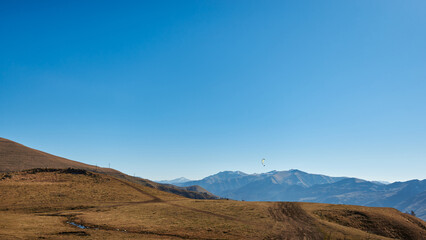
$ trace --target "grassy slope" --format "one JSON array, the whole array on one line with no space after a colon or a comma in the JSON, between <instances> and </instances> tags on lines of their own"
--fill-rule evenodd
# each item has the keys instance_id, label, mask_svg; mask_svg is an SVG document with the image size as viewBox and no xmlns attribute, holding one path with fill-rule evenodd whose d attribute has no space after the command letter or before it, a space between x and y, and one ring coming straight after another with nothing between
<instances>
[{"instance_id":1,"label":"grassy slope","mask_svg":"<svg viewBox=\"0 0 426 240\"><path fill-rule=\"evenodd\" d=\"M0 172L21 171L26 169L41 168L68 168L83 169L99 173L105 173L105 174L153 188L191 198L200 199L214 199L218 198L200 187L201 189L199 193L196 188L190 189L177 187L172 185L159 184L145 179L130 176L116 170L109 168L103 168L75 161L60 157L27 147L23 145L4 138L0 138Z\"/></svg>"},{"instance_id":2,"label":"grassy slope","mask_svg":"<svg viewBox=\"0 0 426 240\"><path fill-rule=\"evenodd\" d=\"M388 208L374 208L338 205L301 203L247 202L224 200L198 200L186 198L102 174L85 171L76 171L52 170L48 172L26 171L0 176L0 239L35 239L39 237L47 239L133 239L277 239L368 239L388 239L392 238L419 239L426 235L426 224L421 220ZM91 227L88 229L80 229L65 222L71 221Z\"/></svg>"},{"instance_id":3,"label":"grassy slope","mask_svg":"<svg viewBox=\"0 0 426 240\"><path fill-rule=\"evenodd\" d=\"M0 138L0 172L19 171L27 169L38 168L69 168L84 169L92 171L96 171L104 173L108 173L119 172L115 170L107 168L102 168L87 164L71 160L56 156L34 149L25 146L7 139Z\"/></svg>"}]
</instances>

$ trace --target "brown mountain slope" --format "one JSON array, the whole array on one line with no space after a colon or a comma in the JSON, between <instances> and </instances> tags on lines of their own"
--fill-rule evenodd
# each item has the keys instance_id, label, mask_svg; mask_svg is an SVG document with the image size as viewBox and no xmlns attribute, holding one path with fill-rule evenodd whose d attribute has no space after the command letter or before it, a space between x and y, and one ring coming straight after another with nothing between
<instances>
[{"instance_id":1,"label":"brown mountain slope","mask_svg":"<svg viewBox=\"0 0 426 240\"><path fill-rule=\"evenodd\" d=\"M18 172L0 174L0 239L316 239L423 239L426 234L426 224L422 220L389 208L377 208L343 205L282 202L246 202L227 200L198 200L185 198L103 174L83 170L67 169L35 169Z\"/></svg>"},{"instance_id":2,"label":"brown mountain slope","mask_svg":"<svg viewBox=\"0 0 426 240\"><path fill-rule=\"evenodd\" d=\"M196 188L186 189L188 188L160 184L144 179L130 176L111 168L103 168L75 161L60 157L34 149L4 138L0 138L0 172L22 171L23 170L37 168L53 168L58 169L69 168L82 169L99 173L103 173L135 183L180 195L191 198L200 199L215 199L218 198L205 190L198 192Z\"/></svg>"},{"instance_id":3,"label":"brown mountain slope","mask_svg":"<svg viewBox=\"0 0 426 240\"><path fill-rule=\"evenodd\" d=\"M106 173L119 172L112 169L102 168L67 159L49 154L38 150L27 147L23 145L4 138L0 138L0 172L19 171L27 169L38 168L71 168L82 169L101 172Z\"/></svg>"}]
</instances>

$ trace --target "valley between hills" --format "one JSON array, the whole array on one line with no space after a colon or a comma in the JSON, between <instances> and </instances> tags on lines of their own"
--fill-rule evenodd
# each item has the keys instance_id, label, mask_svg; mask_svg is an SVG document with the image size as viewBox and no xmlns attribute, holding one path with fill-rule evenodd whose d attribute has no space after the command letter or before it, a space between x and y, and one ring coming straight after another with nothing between
<instances>
[{"instance_id":1,"label":"valley between hills","mask_svg":"<svg viewBox=\"0 0 426 240\"><path fill-rule=\"evenodd\" d=\"M33 149L6 139L0 139L0 239L426 239L426 223L420 219L392 208L298 202L241 201L220 199L199 187L179 187L155 183L146 179L132 177L115 170L93 166L62 158Z\"/></svg>"}]
</instances>

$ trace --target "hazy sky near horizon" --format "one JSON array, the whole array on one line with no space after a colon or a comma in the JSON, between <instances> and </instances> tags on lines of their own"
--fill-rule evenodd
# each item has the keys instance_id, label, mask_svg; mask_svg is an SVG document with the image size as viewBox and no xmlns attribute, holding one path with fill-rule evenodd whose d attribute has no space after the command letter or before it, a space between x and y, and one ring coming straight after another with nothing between
<instances>
[{"instance_id":1,"label":"hazy sky near horizon","mask_svg":"<svg viewBox=\"0 0 426 240\"><path fill-rule=\"evenodd\" d=\"M374 180L394 181L426 178L426 1L249 1L0 1L0 136L56 155L83 162L117 169L126 173L154 180L184 177L196 179L225 170L238 170L249 173L294 169L334 176L348 176ZM266 168L261 165L261 158L266 158Z\"/></svg>"}]
</instances>

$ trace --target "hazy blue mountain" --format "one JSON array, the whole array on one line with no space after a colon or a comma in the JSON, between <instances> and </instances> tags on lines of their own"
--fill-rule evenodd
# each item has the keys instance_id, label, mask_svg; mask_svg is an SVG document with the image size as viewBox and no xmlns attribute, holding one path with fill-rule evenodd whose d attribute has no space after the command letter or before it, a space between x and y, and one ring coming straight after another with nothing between
<instances>
[{"instance_id":1,"label":"hazy blue mountain","mask_svg":"<svg viewBox=\"0 0 426 240\"><path fill-rule=\"evenodd\" d=\"M191 181L191 180L188 179L183 177L179 177L181 178L177 178L172 180L167 180L155 181L158 183L167 184L171 184L175 185Z\"/></svg>"},{"instance_id":2,"label":"hazy blue mountain","mask_svg":"<svg viewBox=\"0 0 426 240\"><path fill-rule=\"evenodd\" d=\"M258 199L258 194L255 190L252 197L246 197L246 194L250 194L251 191L255 189L263 189L262 192L269 193L268 195L274 195L273 191L281 191L289 187L298 186L304 188L319 184L332 183L346 178L342 177L332 177L316 174L311 174L298 170L293 169L288 171L275 171L259 174L248 174L238 171L226 171L213 175L207 177L201 180L193 181L177 184L179 186L199 185L214 194L226 198L231 198L241 200L245 200ZM266 191L267 188L270 191Z\"/></svg>"},{"instance_id":3,"label":"hazy blue mountain","mask_svg":"<svg viewBox=\"0 0 426 240\"><path fill-rule=\"evenodd\" d=\"M358 205L380 207L392 207L404 212L409 212L413 210L419 218L426 219L426 180L413 180L405 182L398 182L386 185L371 182L358 179L347 179L331 184L318 185L304 190L300 192L297 201L320 202L325 203Z\"/></svg>"},{"instance_id":4,"label":"hazy blue mountain","mask_svg":"<svg viewBox=\"0 0 426 240\"><path fill-rule=\"evenodd\" d=\"M225 198L250 201L294 201L315 202L339 204L345 204L384 207L392 207L404 212L414 211L419 218L426 219L426 180L413 180L405 182L397 182L389 184L375 181L373 182L355 178L339 177L333 177L317 174L311 174L298 170L290 170L288 171L272 171L267 173L257 174L248 174L238 171L227 171L212 175L197 181L190 181L176 184L179 186L199 185L215 195Z\"/></svg>"},{"instance_id":5,"label":"hazy blue mountain","mask_svg":"<svg viewBox=\"0 0 426 240\"><path fill-rule=\"evenodd\" d=\"M385 181L371 181L374 183L388 185L386 184L391 184L391 182Z\"/></svg>"},{"instance_id":6,"label":"hazy blue mountain","mask_svg":"<svg viewBox=\"0 0 426 240\"><path fill-rule=\"evenodd\" d=\"M198 185L206 189L207 187L215 192L214 194L225 198L224 192L237 189L242 187L252 182L257 180L262 179L271 174L272 173L267 173L256 175L251 175L238 171L235 172L231 171L224 171L211 176L205 178L201 180L187 182L177 185L180 186Z\"/></svg>"}]
</instances>

